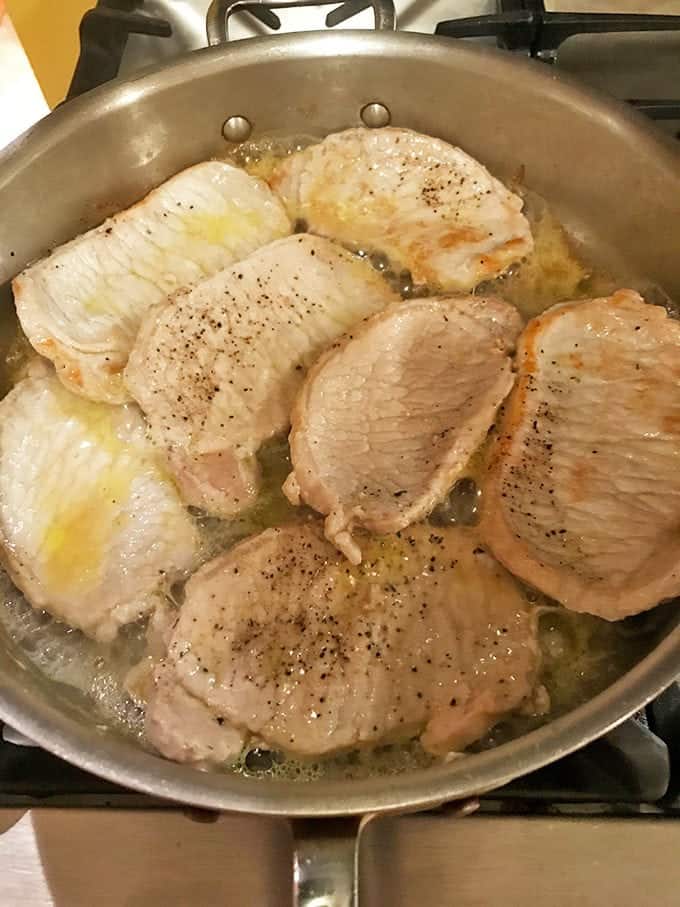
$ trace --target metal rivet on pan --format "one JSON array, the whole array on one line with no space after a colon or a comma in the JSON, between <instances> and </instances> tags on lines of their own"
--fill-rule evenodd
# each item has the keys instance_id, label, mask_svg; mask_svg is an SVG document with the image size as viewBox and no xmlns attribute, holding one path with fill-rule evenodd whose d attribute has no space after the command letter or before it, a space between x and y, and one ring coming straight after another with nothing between
<instances>
[{"instance_id":1,"label":"metal rivet on pan","mask_svg":"<svg viewBox=\"0 0 680 907\"><path fill-rule=\"evenodd\" d=\"M374 102L366 105L361 110L360 115L363 122L368 128L379 128L389 125L391 118L390 110L383 103Z\"/></svg>"},{"instance_id":2,"label":"metal rivet on pan","mask_svg":"<svg viewBox=\"0 0 680 907\"><path fill-rule=\"evenodd\" d=\"M223 138L230 142L241 142L246 140L250 135L252 131L252 126L248 119L240 115L236 115L228 118L224 123L222 129Z\"/></svg>"}]
</instances>

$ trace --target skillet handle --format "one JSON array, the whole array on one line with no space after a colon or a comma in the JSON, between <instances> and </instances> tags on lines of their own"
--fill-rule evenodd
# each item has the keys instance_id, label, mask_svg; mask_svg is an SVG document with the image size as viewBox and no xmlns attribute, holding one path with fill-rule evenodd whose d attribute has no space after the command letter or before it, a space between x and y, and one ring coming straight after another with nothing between
<instances>
[{"instance_id":1,"label":"skillet handle","mask_svg":"<svg viewBox=\"0 0 680 907\"><path fill-rule=\"evenodd\" d=\"M318 0L212 0L206 15L206 29L208 42L212 47L229 41L228 22L231 15L239 10L245 10L271 29L278 30L280 22L273 10L277 9L310 6L331 5L336 7L326 16L326 24L329 28L340 24L352 16L368 8L373 8L375 30L393 30L397 27L394 0Z\"/></svg>"},{"instance_id":2,"label":"skillet handle","mask_svg":"<svg viewBox=\"0 0 680 907\"><path fill-rule=\"evenodd\" d=\"M291 820L295 846L293 884L293 907L358 907L358 858L362 831L373 816L325 819L301 819Z\"/></svg>"}]
</instances>

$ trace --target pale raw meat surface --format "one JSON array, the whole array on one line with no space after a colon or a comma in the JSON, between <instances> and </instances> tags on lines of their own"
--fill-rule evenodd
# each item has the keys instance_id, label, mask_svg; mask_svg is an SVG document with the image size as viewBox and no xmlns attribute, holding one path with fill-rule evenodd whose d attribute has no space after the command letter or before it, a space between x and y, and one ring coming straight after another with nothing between
<instances>
[{"instance_id":1,"label":"pale raw meat surface","mask_svg":"<svg viewBox=\"0 0 680 907\"><path fill-rule=\"evenodd\" d=\"M383 129L351 129L328 136L324 140L283 160L268 182L282 196L291 216L306 220L310 230L364 250L385 252L394 267L409 269L416 284L426 284L446 290L468 291L484 280L493 279L530 252L533 246L529 225L522 212L522 200L488 172L484 166L460 149L438 139L405 129L388 127Z\"/></svg>"},{"instance_id":2,"label":"pale raw meat surface","mask_svg":"<svg viewBox=\"0 0 680 907\"><path fill-rule=\"evenodd\" d=\"M503 715L516 708L532 693L538 664L535 617L514 579L479 546L474 532L458 528L436 530L421 523L393 536L367 540L363 565L354 568L325 540L320 522L266 530L203 566L186 585L186 597L169 646L164 675L235 727L287 753L312 756L421 736L426 749L436 754L463 749L488 731Z\"/></svg>"},{"instance_id":3,"label":"pale raw meat surface","mask_svg":"<svg viewBox=\"0 0 680 907\"><path fill-rule=\"evenodd\" d=\"M154 688L146 708L145 719L145 733L148 741L166 758L182 763L230 764L237 760L243 748L246 736L231 725L175 681L162 663L154 671Z\"/></svg>"},{"instance_id":4,"label":"pale raw meat surface","mask_svg":"<svg viewBox=\"0 0 680 907\"><path fill-rule=\"evenodd\" d=\"M244 747L246 736L234 728L221 716L215 713L174 681L171 667L166 666L164 661L179 615L177 608L164 604L157 607L149 621L146 637L146 656L126 675L126 688L139 707L145 709L145 732L147 740L165 757L174 761L207 766L211 763L230 764L237 760Z\"/></svg>"},{"instance_id":5,"label":"pale raw meat surface","mask_svg":"<svg viewBox=\"0 0 680 907\"><path fill-rule=\"evenodd\" d=\"M58 249L23 272L12 282L17 310L23 329L35 349L54 362L60 379L70 389L94 400L119 403L129 399L120 376L145 311L182 287L190 286L244 257L257 248L292 231L283 207L265 183L229 164L215 161L196 165L171 178L138 203Z\"/></svg>"},{"instance_id":6,"label":"pale raw meat surface","mask_svg":"<svg viewBox=\"0 0 680 907\"><path fill-rule=\"evenodd\" d=\"M446 495L491 427L498 407L513 385L510 354L522 325L518 312L510 305L494 297L418 299L393 306L365 322L312 366L292 411L290 441L293 470L283 488L292 503L304 501L326 516L326 535L354 563L361 561L361 549L351 533L356 525L378 533L394 532L424 517Z\"/></svg>"},{"instance_id":7,"label":"pale raw meat surface","mask_svg":"<svg viewBox=\"0 0 680 907\"><path fill-rule=\"evenodd\" d=\"M290 410L307 368L323 349L360 320L399 298L370 265L327 240L299 234L267 246L237 265L200 284L190 292L150 313L141 330L125 374L127 385L147 416L154 441L164 448L186 502L219 516L231 516L253 504L259 490L260 472L256 456L260 444L289 427Z\"/></svg>"},{"instance_id":8,"label":"pale raw meat surface","mask_svg":"<svg viewBox=\"0 0 680 907\"><path fill-rule=\"evenodd\" d=\"M124 680L125 690L139 708L145 708L155 686L156 669L165 656L170 638L178 617L178 609L171 602L170 597L166 597L157 604L147 623L145 637L145 654L126 674Z\"/></svg>"},{"instance_id":9,"label":"pale raw meat surface","mask_svg":"<svg viewBox=\"0 0 680 907\"><path fill-rule=\"evenodd\" d=\"M558 305L528 324L518 344L518 382L507 403L485 492L481 533L493 552L512 572L574 611L588 612L613 621L642 611L680 592L680 323L669 317L663 308L645 304L636 292L622 289L611 297Z\"/></svg>"},{"instance_id":10,"label":"pale raw meat surface","mask_svg":"<svg viewBox=\"0 0 680 907\"><path fill-rule=\"evenodd\" d=\"M67 392L53 375L23 379L0 403L0 530L3 558L12 578L34 607L45 609L60 620L100 640L111 641L120 626L137 619L152 609L163 587L190 571L196 563L198 535L156 450L147 439L144 420L135 406L113 407L88 401Z\"/></svg>"}]
</instances>

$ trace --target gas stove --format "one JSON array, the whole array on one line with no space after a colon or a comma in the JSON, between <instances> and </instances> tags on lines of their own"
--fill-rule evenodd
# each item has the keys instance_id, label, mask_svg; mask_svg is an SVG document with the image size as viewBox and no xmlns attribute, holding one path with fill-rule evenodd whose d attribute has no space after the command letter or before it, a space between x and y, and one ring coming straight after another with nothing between
<instances>
[{"instance_id":1,"label":"gas stove","mask_svg":"<svg viewBox=\"0 0 680 907\"><path fill-rule=\"evenodd\" d=\"M414 31L433 32L450 39L491 42L508 51L534 57L539 65L558 66L582 77L586 82L624 98L670 130L680 130L680 4L671 0L679 15L558 11L554 2L548 10L543 0L484 0L413 2L397 1L398 26ZM675 685L641 713L599 741L549 767L482 798L480 810L489 813L608 815L680 815L680 686ZM69 93L72 98L108 80L205 45L205 14L210 0L102 0L84 16L81 26L81 52ZM0 806L56 805L149 807L151 800L85 774L40 750L5 727L0 749ZM283 9L276 12L236 13L229 27L234 39L273 31L321 28L328 24L369 27L372 17L368 0L349 0L328 12L329 6Z\"/></svg>"},{"instance_id":2,"label":"gas stove","mask_svg":"<svg viewBox=\"0 0 680 907\"><path fill-rule=\"evenodd\" d=\"M680 1L658 0L652 4L643 0L601 0L425 0L395 0L398 29L491 44L559 68L592 87L627 101L655 120L661 128L680 138ZM69 94L70 98L118 75L127 75L147 65L205 46L205 14L211 0L99 0L97 6L86 14L81 25L81 53ZM374 21L368 0L347 0L328 13L328 7L291 8L268 13L237 11L230 21L230 36L235 39L273 33L310 30L328 27L371 28ZM654 12L627 12L652 6Z\"/></svg>"},{"instance_id":3,"label":"gas stove","mask_svg":"<svg viewBox=\"0 0 680 907\"><path fill-rule=\"evenodd\" d=\"M447 807L421 816L377 821L364 836L362 905L450 903L480 907L501 898L508 905L598 903L671 905L678 903L680 818L680 685L676 684L633 718L581 751L481 798L474 818L458 824ZM72 872L86 882L70 888L62 870L54 897L27 901L31 904L91 904L87 880L117 894L101 903L185 904L197 896L204 907L219 903L288 904L288 837L270 821L223 816L213 832L192 830L181 867L168 849L183 836L173 805L125 790L70 766L5 727L0 742L0 815L17 816L30 809L32 826L19 824L0 835L0 903L17 903L34 890L10 876L18 858L26 875L44 873L50 883L49 851L63 835L85 850L99 834L116 847L113 862L103 858ZM680 140L680 0L659 0L633 12L629 0L395 0L399 29L489 44L569 73L588 85L628 101ZM205 46L205 0L101 0L82 18L80 56L68 95L70 99L111 79ZM231 39L333 26L372 28L372 13L366 0L347 0L330 11L328 6L236 13L230 21ZM167 881L157 895L134 880L151 872ZM223 874L207 893L201 868ZM192 810L193 818L211 818Z\"/></svg>"}]
</instances>

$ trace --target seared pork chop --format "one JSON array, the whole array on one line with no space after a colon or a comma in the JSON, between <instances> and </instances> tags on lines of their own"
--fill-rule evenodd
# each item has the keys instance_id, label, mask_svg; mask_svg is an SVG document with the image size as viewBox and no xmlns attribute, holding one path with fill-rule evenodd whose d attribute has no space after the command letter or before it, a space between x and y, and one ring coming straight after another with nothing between
<instances>
[{"instance_id":1,"label":"seared pork chop","mask_svg":"<svg viewBox=\"0 0 680 907\"><path fill-rule=\"evenodd\" d=\"M144 313L151 307L181 287L190 286L247 255L255 249L292 231L283 207L265 183L224 162L214 161L196 165L174 176L133 207L119 213L96 228L55 250L51 255L26 269L13 283L17 312L23 328L35 349L54 362L61 381L72 390L94 400L118 403L128 400L121 374Z\"/></svg>"},{"instance_id":2,"label":"seared pork chop","mask_svg":"<svg viewBox=\"0 0 680 907\"><path fill-rule=\"evenodd\" d=\"M185 501L221 517L233 515L253 503L259 489L259 469L256 454L262 442L287 429L292 404L307 367L325 347L362 318L380 310L398 297L369 264L326 240L299 234L265 247L237 265L200 284L190 292L151 312L141 329L125 374L126 384L147 415L154 441L165 448Z\"/></svg>"},{"instance_id":3,"label":"seared pork chop","mask_svg":"<svg viewBox=\"0 0 680 907\"><path fill-rule=\"evenodd\" d=\"M137 705L145 710L145 730L147 738L163 756L176 762L204 764L212 763L227 764L234 762L239 757L245 742L245 735L235 729L219 715L211 711L206 704L190 694L173 680L172 669L163 662L179 615L178 609L165 603L157 607L148 623L146 638L146 656L128 672L125 682L126 689Z\"/></svg>"},{"instance_id":4,"label":"seared pork chop","mask_svg":"<svg viewBox=\"0 0 680 907\"><path fill-rule=\"evenodd\" d=\"M369 251L381 251L388 256L393 266L410 270L414 281L447 290L468 291L483 281L497 276L532 250L532 240L528 223L522 212L522 200L491 175L478 161L444 141L401 128L368 129L358 128L330 135L324 140L282 160L268 182L283 198L291 217L305 219L311 231Z\"/></svg>"},{"instance_id":5,"label":"seared pork chop","mask_svg":"<svg viewBox=\"0 0 680 907\"><path fill-rule=\"evenodd\" d=\"M289 753L310 756L407 739L419 734L427 750L439 754L464 749L531 694L537 667L536 620L513 578L478 546L473 531L455 528L435 530L421 523L394 536L370 539L362 566L352 568L324 538L322 526L317 521L269 530L250 538L202 567L186 585L186 596L169 647L163 676L233 726ZM159 740L159 728L150 728L153 743Z\"/></svg>"},{"instance_id":6,"label":"seared pork chop","mask_svg":"<svg viewBox=\"0 0 680 907\"><path fill-rule=\"evenodd\" d=\"M190 694L184 687L176 683L171 672L161 663L154 670L154 685L145 713L145 730L147 738L163 756L174 761L186 763L199 763L230 764L237 760L243 748L246 735L232 727L223 717L213 711L203 702Z\"/></svg>"},{"instance_id":7,"label":"seared pork chop","mask_svg":"<svg viewBox=\"0 0 680 907\"><path fill-rule=\"evenodd\" d=\"M614 620L642 611L680 591L680 324L658 306L647 305L637 293L623 289L611 297L558 305L528 324L520 340L518 352L519 377L498 432L497 448L485 490L481 533L496 555L511 571L571 609Z\"/></svg>"},{"instance_id":8,"label":"seared pork chop","mask_svg":"<svg viewBox=\"0 0 680 907\"><path fill-rule=\"evenodd\" d=\"M23 379L0 403L0 530L4 561L13 580L34 607L47 610L58 619L102 641L112 640L120 626L148 613L157 600L161 586L185 575L195 565L198 542L196 530L163 466L162 459L146 437L146 428L140 412L131 405L116 407L90 402L67 392L53 375Z\"/></svg>"},{"instance_id":9,"label":"seared pork chop","mask_svg":"<svg viewBox=\"0 0 680 907\"><path fill-rule=\"evenodd\" d=\"M351 532L355 525L380 533L394 532L424 517L447 493L490 428L499 405L512 387L513 378L509 353L521 328L521 318L512 306L494 297L421 299L402 303L372 317L325 355L311 369L292 410L290 442L293 470L283 488L292 503L304 501L326 516L326 536L355 564L361 561L361 551Z\"/></svg>"}]
</instances>

